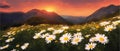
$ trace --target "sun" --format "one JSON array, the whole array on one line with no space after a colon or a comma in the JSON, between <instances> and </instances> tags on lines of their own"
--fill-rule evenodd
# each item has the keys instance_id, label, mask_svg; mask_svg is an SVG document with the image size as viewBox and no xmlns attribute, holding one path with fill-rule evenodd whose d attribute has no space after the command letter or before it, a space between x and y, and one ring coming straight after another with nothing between
<instances>
[{"instance_id":1,"label":"sun","mask_svg":"<svg viewBox=\"0 0 120 51\"><path fill-rule=\"evenodd\" d=\"M48 7L44 9L49 12L54 12L56 10L54 8Z\"/></svg>"},{"instance_id":2,"label":"sun","mask_svg":"<svg viewBox=\"0 0 120 51\"><path fill-rule=\"evenodd\" d=\"M54 9L50 8L46 8L45 10L49 12L54 12Z\"/></svg>"},{"instance_id":3,"label":"sun","mask_svg":"<svg viewBox=\"0 0 120 51\"><path fill-rule=\"evenodd\" d=\"M54 12L54 10L52 9L46 9L46 11L50 12Z\"/></svg>"}]
</instances>

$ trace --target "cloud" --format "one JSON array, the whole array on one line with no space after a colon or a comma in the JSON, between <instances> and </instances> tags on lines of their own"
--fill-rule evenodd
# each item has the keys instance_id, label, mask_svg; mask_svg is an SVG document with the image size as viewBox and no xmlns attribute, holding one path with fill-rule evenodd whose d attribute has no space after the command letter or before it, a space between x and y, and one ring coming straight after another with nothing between
<instances>
[{"instance_id":1,"label":"cloud","mask_svg":"<svg viewBox=\"0 0 120 51\"><path fill-rule=\"evenodd\" d=\"M10 5L5 1L7 0L0 0L0 8L10 8Z\"/></svg>"},{"instance_id":2,"label":"cloud","mask_svg":"<svg viewBox=\"0 0 120 51\"><path fill-rule=\"evenodd\" d=\"M0 8L10 8L10 6L8 5L0 5Z\"/></svg>"}]
</instances>

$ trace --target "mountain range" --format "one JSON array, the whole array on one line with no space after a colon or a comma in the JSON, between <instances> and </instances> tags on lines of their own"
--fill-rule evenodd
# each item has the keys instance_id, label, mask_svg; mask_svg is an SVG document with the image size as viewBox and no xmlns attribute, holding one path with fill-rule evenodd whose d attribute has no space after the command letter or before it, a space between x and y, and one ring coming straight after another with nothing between
<instances>
[{"instance_id":1,"label":"mountain range","mask_svg":"<svg viewBox=\"0 0 120 51\"><path fill-rule=\"evenodd\" d=\"M21 12L9 12L11 13L0 12L0 26L5 27L14 26L18 26L23 24L27 24L34 25L45 23L43 24L67 24L68 22L59 15L54 12L48 12L44 10L33 9L25 13Z\"/></svg>"},{"instance_id":2,"label":"mountain range","mask_svg":"<svg viewBox=\"0 0 120 51\"><path fill-rule=\"evenodd\" d=\"M44 10L33 9L25 13L21 12L12 12L8 13L4 12L0 12L0 26L3 27L18 26L16 25L20 26L18 25L28 24L32 25L43 24L79 24L88 22L102 20L100 19L112 17L118 15L119 15L120 7L120 6L110 5L106 7L103 7L97 10L92 14L87 17L80 16L80 17L71 16L67 16L65 15L61 16L54 12L48 12Z\"/></svg>"}]
</instances>

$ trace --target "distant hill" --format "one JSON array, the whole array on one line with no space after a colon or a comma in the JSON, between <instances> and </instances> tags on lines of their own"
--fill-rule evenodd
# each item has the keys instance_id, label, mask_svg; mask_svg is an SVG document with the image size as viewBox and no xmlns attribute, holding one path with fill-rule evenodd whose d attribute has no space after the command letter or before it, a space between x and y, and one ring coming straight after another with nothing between
<instances>
[{"instance_id":1,"label":"distant hill","mask_svg":"<svg viewBox=\"0 0 120 51\"><path fill-rule=\"evenodd\" d=\"M26 17L32 17L32 18L34 17L34 18L38 18L39 20L41 21L41 20L45 20L40 23L47 23L47 24L67 24L67 21L65 20L59 15L54 12L48 12L44 10L33 9L29 11L26 13ZM29 21L30 21L30 18ZM40 20L40 19L42 19ZM32 20L32 19L31 19Z\"/></svg>"},{"instance_id":2,"label":"distant hill","mask_svg":"<svg viewBox=\"0 0 120 51\"><path fill-rule=\"evenodd\" d=\"M86 18L87 22L100 20L100 19L112 17L120 14L120 6L110 5L106 7L103 7L99 9L92 14Z\"/></svg>"},{"instance_id":3,"label":"distant hill","mask_svg":"<svg viewBox=\"0 0 120 51\"><path fill-rule=\"evenodd\" d=\"M65 21L71 22L73 24L77 24L84 23L86 19L86 17L82 16L72 16L65 15L61 16L65 19L67 20Z\"/></svg>"},{"instance_id":4,"label":"distant hill","mask_svg":"<svg viewBox=\"0 0 120 51\"><path fill-rule=\"evenodd\" d=\"M10 13L0 12L0 26L7 26L18 25L23 24L23 23L25 19L24 17L25 13L21 12L12 12Z\"/></svg>"}]
</instances>

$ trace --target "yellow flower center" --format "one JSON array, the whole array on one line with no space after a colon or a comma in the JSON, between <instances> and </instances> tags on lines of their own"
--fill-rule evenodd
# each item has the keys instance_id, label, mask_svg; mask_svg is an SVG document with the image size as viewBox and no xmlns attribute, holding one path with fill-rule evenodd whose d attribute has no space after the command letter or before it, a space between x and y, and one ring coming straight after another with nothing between
<instances>
[{"instance_id":1,"label":"yellow flower center","mask_svg":"<svg viewBox=\"0 0 120 51\"><path fill-rule=\"evenodd\" d=\"M54 39L52 38L48 38L49 41L50 39L50 41Z\"/></svg>"},{"instance_id":2,"label":"yellow flower center","mask_svg":"<svg viewBox=\"0 0 120 51\"><path fill-rule=\"evenodd\" d=\"M92 48L93 48L93 45L90 44L89 47Z\"/></svg>"},{"instance_id":3,"label":"yellow flower center","mask_svg":"<svg viewBox=\"0 0 120 51\"><path fill-rule=\"evenodd\" d=\"M96 24L96 28L99 28L98 24L97 26Z\"/></svg>"},{"instance_id":4,"label":"yellow flower center","mask_svg":"<svg viewBox=\"0 0 120 51\"><path fill-rule=\"evenodd\" d=\"M111 28L107 29L110 31L113 29Z\"/></svg>"},{"instance_id":5,"label":"yellow flower center","mask_svg":"<svg viewBox=\"0 0 120 51\"><path fill-rule=\"evenodd\" d=\"M100 40L102 43L104 40L104 38L101 37Z\"/></svg>"},{"instance_id":6,"label":"yellow flower center","mask_svg":"<svg viewBox=\"0 0 120 51\"><path fill-rule=\"evenodd\" d=\"M70 39L68 37L64 37L64 40L67 41Z\"/></svg>"},{"instance_id":7,"label":"yellow flower center","mask_svg":"<svg viewBox=\"0 0 120 51\"><path fill-rule=\"evenodd\" d=\"M77 42L79 41L79 40L78 38L73 41Z\"/></svg>"}]
</instances>

